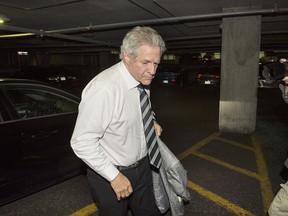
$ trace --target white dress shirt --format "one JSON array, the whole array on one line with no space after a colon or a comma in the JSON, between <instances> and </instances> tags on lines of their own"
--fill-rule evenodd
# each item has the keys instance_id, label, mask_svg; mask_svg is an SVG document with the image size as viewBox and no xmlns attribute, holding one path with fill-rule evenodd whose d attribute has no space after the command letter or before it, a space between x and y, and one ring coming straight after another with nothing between
<instances>
[{"instance_id":1,"label":"white dress shirt","mask_svg":"<svg viewBox=\"0 0 288 216\"><path fill-rule=\"evenodd\" d=\"M123 62L119 62L96 76L87 84L82 93L82 99L79 106L79 112L73 134L71 140L71 145L76 155L80 158L90 167L99 174L109 181L113 180L119 172L115 165L128 166L143 158L147 155L147 151L140 106L139 91L137 88L138 82L131 76ZM149 89L147 92L150 95Z\"/></svg>"}]
</instances>

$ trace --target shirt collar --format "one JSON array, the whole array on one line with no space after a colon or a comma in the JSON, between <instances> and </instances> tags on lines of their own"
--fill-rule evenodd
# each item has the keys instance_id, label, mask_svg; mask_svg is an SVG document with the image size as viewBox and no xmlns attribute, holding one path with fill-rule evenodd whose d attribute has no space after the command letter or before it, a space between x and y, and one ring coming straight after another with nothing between
<instances>
[{"instance_id":1,"label":"shirt collar","mask_svg":"<svg viewBox=\"0 0 288 216\"><path fill-rule=\"evenodd\" d=\"M134 88L140 84L137 80L135 80L133 76L130 73L126 67L123 61L121 61L119 65L120 69L120 72L127 84L128 89L130 89Z\"/></svg>"}]
</instances>

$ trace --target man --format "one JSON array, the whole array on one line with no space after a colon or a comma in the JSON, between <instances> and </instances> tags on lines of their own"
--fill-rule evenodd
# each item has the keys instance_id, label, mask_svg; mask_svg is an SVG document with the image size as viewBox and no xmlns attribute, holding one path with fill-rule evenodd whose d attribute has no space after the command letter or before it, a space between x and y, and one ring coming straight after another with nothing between
<instances>
[{"instance_id":1,"label":"man","mask_svg":"<svg viewBox=\"0 0 288 216\"><path fill-rule=\"evenodd\" d=\"M280 184L281 188L276 195L271 203L269 208L268 211L269 216L284 216L288 215L288 181L285 182L287 183ZM281 80L284 82L279 83L279 87L282 93L282 96L285 102L288 103L288 66L287 62L288 63L286 58L282 58L278 61L284 65L286 72L286 76ZM284 163L285 167L288 168L288 158Z\"/></svg>"},{"instance_id":2,"label":"man","mask_svg":"<svg viewBox=\"0 0 288 216\"><path fill-rule=\"evenodd\" d=\"M282 93L283 100L287 103L288 103L288 76L286 76L281 80L285 83L281 83L280 82L279 87Z\"/></svg>"},{"instance_id":3,"label":"man","mask_svg":"<svg viewBox=\"0 0 288 216\"><path fill-rule=\"evenodd\" d=\"M120 57L122 61L114 65L101 73L89 82L82 92L82 100L79 106L79 112L74 131L71 141L71 145L76 155L84 161L89 167L87 171L87 175L91 188L93 197L99 204L99 212L100 216L127 216L127 207L130 207L135 216L161 215L155 203L155 199L153 191L152 174L147 155L147 149L142 118L139 95L140 93L138 87L140 83L144 87L146 92L150 96L149 86L155 76L157 67L160 62L161 56L165 50L165 44L161 37L156 31L149 27L135 27L129 32L125 36L122 43ZM154 125L156 132L160 137L162 130L155 120Z\"/></svg>"},{"instance_id":4,"label":"man","mask_svg":"<svg viewBox=\"0 0 288 216\"><path fill-rule=\"evenodd\" d=\"M286 58L282 58L278 61L283 64L286 72L285 77L281 80L284 82L280 83L279 82L279 87L282 93L283 100L287 103L288 103L288 63Z\"/></svg>"}]
</instances>

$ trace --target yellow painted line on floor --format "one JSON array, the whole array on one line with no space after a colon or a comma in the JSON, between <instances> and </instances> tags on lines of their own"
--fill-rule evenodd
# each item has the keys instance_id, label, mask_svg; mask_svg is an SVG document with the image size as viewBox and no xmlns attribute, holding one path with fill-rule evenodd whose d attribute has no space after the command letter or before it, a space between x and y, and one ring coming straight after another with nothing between
<instances>
[{"instance_id":1,"label":"yellow painted line on floor","mask_svg":"<svg viewBox=\"0 0 288 216\"><path fill-rule=\"evenodd\" d=\"M218 140L222 142L227 142L225 143L231 144L237 147L243 148L249 150L254 151L253 147L248 146L238 142L234 141L224 138L220 137L216 137L216 140Z\"/></svg>"},{"instance_id":2,"label":"yellow painted line on floor","mask_svg":"<svg viewBox=\"0 0 288 216\"><path fill-rule=\"evenodd\" d=\"M191 154L196 150L200 148L216 138L221 134L219 133L214 133L212 134L195 145L185 151L181 153L177 156L179 160L181 160L185 158Z\"/></svg>"},{"instance_id":3,"label":"yellow painted line on floor","mask_svg":"<svg viewBox=\"0 0 288 216\"><path fill-rule=\"evenodd\" d=\"M251 177L256 179L261 180L263 177L257 173L241 168L228 163L220 160L211 156L207 155L197 151L195 151L191 153L193 154L204 159L212 162L222 166L228 168L232 170L240 173Z\"/></svg>"},{"instance_id":4,"label":"yellow painted line on floor","mask_svg":"<svg viewBox=\"0 0 288 216\"><path fill-rule=\"evenodd\" d=\"M213 140L217 139L220 140L231 143L234 145L251 150L252 148L247 147L242 144L232 141L229 142L229 140L222 138L219 137L221 133L214 133L209 136L190 148L185 151L181 153L177 156L179 160L181 160L192 154L200 157L204 159L230 169L248 176L255 178L259 180L263 177L259 175L259 174L233 165L215 158L211 156L201 153L195 150L199 149L207 144Z\"/></svg>"},{"instance_id":5,"label":"yellow painted line on floor","mask_svg":"<svg viewBox=\"0 0 288 216\"><path fill-rule=\"evenodd\" d=\"M218 195L211 192L196 184L189 180L187 184L187 186L201 195L218 204L219 205L223 206L225 208L229 211L233 212L236 215L255 216L252 213L238 206L219 196Z\"/></svg>"},{"instance_id":6,"label":"yellow painted line on floor","mask_svg":"<svg viewBox=\"0 0 288 216\"><path fill-rule=\"evenodd\" d=\"M93 203L81 209L76 212L73 212L75 213L68 215L71 216L88 216L97 211L97 207L95 203Z\"/></svg>"},{"instance_id":7,"label":"yellow painted line on floor","mask_svg":"<svg viewBox=\"0 0 288 216\"><path fill-rule=\"evenodd\" d=\"M272 190L271 184L270 182L266 164L263 153L261 147L261 143L258 137L254 134L251 137L251 138L255 152L256 161L259 173L262 177L260 180L260 182L262 197L264 209L264 213L265 215L267 211L271 202L272 201L274 196Z\"/></svg>"},{"instance_id":8,"label":"yellow painted line on floor","mask_svg":"<svg viewBox=\"0 0 288 216\"><path fill-rule=\"evenodd\" d=\"M214 133L209 136L195 145L183 152L177 156L179 160L181 160L192 154L222 166L243 174L257 179L260 183L262 198L264 209L264 215L265 215L274 196L273 194L271 185L267 169L266 162L265 162L261 147L261 143L257 136L254 134L250 136L252 143L252 147L227 139L220 137L221 133ZM233 165L197 151L200 148L204 146L214 139L234 145L249 150L254 151L255 155L258 172L256 173ZM188 187L196 191L201 195L206 197L215 202L226 207L228 209L232 211L237 215L253 215L253 214L243 209L215 194L206 190L190 181L188 181Z\"/></svg>"}]
</instances>

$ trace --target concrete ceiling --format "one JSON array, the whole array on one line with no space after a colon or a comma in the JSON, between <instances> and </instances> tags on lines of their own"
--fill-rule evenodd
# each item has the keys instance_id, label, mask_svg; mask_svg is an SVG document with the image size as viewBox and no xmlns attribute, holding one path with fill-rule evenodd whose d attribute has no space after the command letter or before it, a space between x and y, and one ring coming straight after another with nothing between
<instances>
[{"instance_id":1,"label":"concrete ceiling","mask_svg":"<svg viewBox=\"0 0 288 216\"><path fill-rule=\"evenodd\" d=\"M249 16L258 15L262 16L261 37L261 50L288 50L288 0L214 0L115 0L0 0L0 14L4 15L10 20L5 24L0 24L0 50L22 49L49 50L72 50L81 52L110 49L119 47L123 37L130 28L137 25L148 25L154 27L163 37L166 42L169 51L180 52L194 52L202 50L213 51L221 49L221 25L222 19L228 17ZM226 13L227 9L232 12Z\"/></svg>"}]
</instances>

